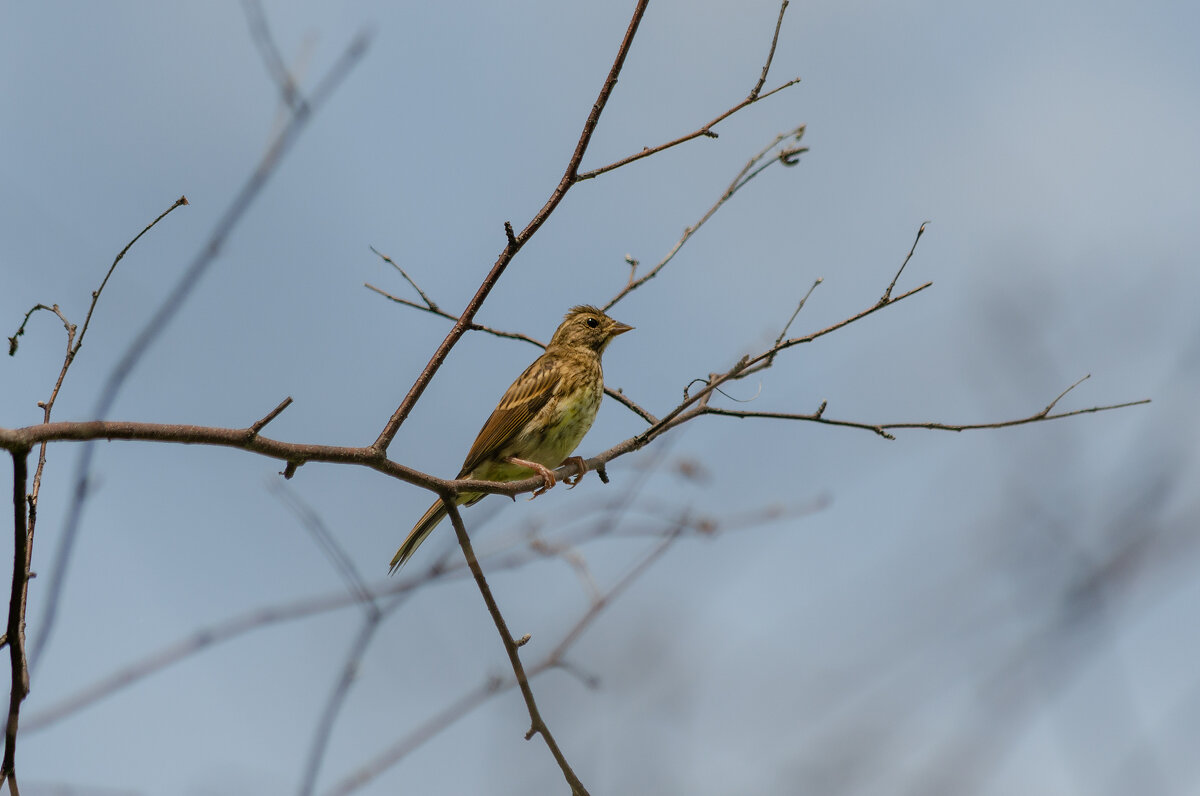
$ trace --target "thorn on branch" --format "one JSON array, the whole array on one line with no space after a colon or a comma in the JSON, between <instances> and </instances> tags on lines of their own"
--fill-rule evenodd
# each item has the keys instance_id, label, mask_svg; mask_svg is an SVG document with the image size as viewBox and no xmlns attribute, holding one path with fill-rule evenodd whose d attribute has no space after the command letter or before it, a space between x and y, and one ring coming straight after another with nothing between
<instances>
[{"instance_id":1,"label":"thorn on branch","mask_svg":"<svg viewBox=\"0 0 1200 796\"><path fill-rule=\"evenodd\" d=\"M282 475L285 479L289 480L294 476L298 468L305 463L302 461L288 461L284 470L278 474Z\"/></svg>"},{"instance_id":2,"label":"thorn on branch","mask_svg":"<svg viewBox=\"0 0 1200 796\"><path fill-rule=\"evenodd\" d=\"M515 250L518 246L518 242L512 225L510 221L505 221L504 225L507 241L508 250Z\"/></svg>"},{"instance_id":3,"label":"thorn on branch","mask_svg":"<svg viewBox=\"0 0 1200 796\"><path fill-rule=\"evenodd\" d=\"M827 407L827 400L823 400L816 411L813 416L816 420L822 417Z\"/></svg>"}]
</instances>

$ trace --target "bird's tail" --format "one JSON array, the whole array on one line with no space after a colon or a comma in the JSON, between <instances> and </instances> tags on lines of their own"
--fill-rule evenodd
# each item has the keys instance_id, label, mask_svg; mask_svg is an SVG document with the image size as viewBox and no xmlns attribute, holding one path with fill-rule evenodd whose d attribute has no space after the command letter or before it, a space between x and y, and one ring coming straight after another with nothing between
<instances>
[{"instance_id":1,"label":"bird's tail","mask_svg":"<svg viewBox=\"0 0 1200 796\"><path fill-rule=\"evenodd\" d=\"M389 574L394 574L415 552L440 522L446 517L448 512L440 499L433 503L416 524L397 551L390 564Z\"/></svg>"}]
</instances>

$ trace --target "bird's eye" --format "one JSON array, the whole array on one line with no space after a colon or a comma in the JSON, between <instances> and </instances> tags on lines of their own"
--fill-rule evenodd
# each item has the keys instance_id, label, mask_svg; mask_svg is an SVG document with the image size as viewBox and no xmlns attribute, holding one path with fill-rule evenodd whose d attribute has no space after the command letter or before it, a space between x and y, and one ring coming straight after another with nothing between
<instances>
[{"instance_id":1,"label":"bird's eye","mask_svg":"<svg viewBox=\"0 0 1200 796\"><path fill-rule=\"evenodd\" d=\"M586 323L589 327L593 328L597 328L599 325L599 320L594 317L590 317L586 319Z\"/></svg>"}]
</instances>

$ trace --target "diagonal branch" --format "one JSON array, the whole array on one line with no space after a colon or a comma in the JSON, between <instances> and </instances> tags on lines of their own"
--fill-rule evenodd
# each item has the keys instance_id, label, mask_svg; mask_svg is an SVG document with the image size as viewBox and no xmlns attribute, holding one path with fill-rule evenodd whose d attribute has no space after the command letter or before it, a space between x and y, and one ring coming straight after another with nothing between
<instances>
[{"instance_id":1,"label":"diagonal branch","mask_svg":"<svg viewBox=\"0 0 1200 796\"><path fill-rule=\"evenodd\" d=\"M636 277L637 261L631 260L631 270L627 284L601 308L606 312L627 295L658 275L697 231L730 199L743 187L774 163L780 163L786 166L795 165L797 156L806 151L806 147L788 146L773 155L766 162L762 162L779 144L789 137L798 142L802 139L806 125L801 125L793 130L777 135L770 143L751 158L738 173L723 193L696 223L686 228L680 238L662 259L649 271L641 277Z\"/></svg>"},{"instance_id":2,"label":"diagonal branch","mask_svg":"<svg viewBox=\"0 0 1200 796\"><path fill-rule=\"evenodd\" d=\"M520 658L518 641L513 638L493 596L476 557L456 503L443 499L465 558L491 616L500 635L514 672L515 678L524 698L530 717L531 725L526 735L527 740L540 733L571 787L573 796L587 796L588 792L572 769L540 714L527 676Z\"/></svg>"},{"instance_id":3,"label":"diagonal branch","mask_svg":"<svg viewBox=\"0 0 1200 796\"><path fill-rule=\"evenodd\" d=\"M648 0L639 0L609 73L585 122L574 151L560 180L547 201L519 234L513 235L510 225L506 225L507 243L490 271L444 340L439 346L371 447L382 456L452 348L470 327L475 315L516 254L540 228L554 211L572 186L579 181L578 169L618 78L648 4Z\"/></svg>"}]
</instances>

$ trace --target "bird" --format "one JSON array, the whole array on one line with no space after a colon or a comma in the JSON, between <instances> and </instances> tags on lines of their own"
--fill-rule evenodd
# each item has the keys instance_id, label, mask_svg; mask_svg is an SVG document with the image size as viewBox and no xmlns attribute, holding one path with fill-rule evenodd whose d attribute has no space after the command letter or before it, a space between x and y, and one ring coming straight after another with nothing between
<instances>
[{"instance_id":1,"label":"bird","mask_svg":"<svg viewBox=\"0 0 1200 796\"><path fill-rule=\"evenodd\" d=\"M557 481L551 469L573 462L579 472L564 479L573 488L587 470L582 456L570 456L592 425L604 393L601 355L614 337L634 329L630 325L614 320L593 305L579 305L568 310L544 351L509 387L475 439L456 478L492 481L516 481L540 474L544 484L532 493L534 498L553 487ZM389 574L394 574L412 555L448 513L440 498L420 518L391 560ZM469 506L485 497L485 493L466 493L456 495L455 504Z\"/></svg>"}]
</instances>

